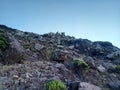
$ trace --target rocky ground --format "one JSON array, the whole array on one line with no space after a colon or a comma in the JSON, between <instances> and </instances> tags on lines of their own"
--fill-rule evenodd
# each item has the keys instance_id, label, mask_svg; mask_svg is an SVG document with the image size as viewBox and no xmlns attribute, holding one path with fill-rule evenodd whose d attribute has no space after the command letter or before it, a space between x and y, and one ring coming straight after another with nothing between
<instances>
[{"instance_id":1,"label":"rocky ground","mask_svg":"<svg viewBox=\"0 0 120 90\"><path fill-rule=\"evenodd\" d=\"M67 90L120 90L120 49L112 45L112 43L108 42L100 42L102 41L93 42L89 40L85 39L77 39L73 37L69 36L66 36L65 33L49 33L41 35L28 32L25 32L2 25L0 25L0 90L45 90L45 84L53 80L61 81L65 86Z\"/></svg>"}]
</instances>

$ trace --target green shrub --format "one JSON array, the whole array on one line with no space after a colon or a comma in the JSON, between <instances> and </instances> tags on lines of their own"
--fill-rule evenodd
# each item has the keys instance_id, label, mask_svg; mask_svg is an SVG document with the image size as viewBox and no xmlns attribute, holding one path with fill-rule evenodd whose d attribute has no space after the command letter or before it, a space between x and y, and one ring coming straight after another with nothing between
<instances>
[{"instance_id":1,"label":"green shrub","mask_svg":"<svg viewBox=\"0 0 120 90\"><path fill-rule=\"evenodd\" d=\"M72 63L73 63L74 67L81 68L87 68L88 70L89 66L84 60L80 59L74 59Z\"/></svg>"},{"instance_id":2,"label":"green shrub","mask_svg":"<svg viewBox=\"0 0 120 90\"><path fill-rule=\"evenodd\" d=\"M30 47L30 45L24 45L25 50L26 49L29 49Z\"/></svg>"},{"instance_id":3,"label":"green shrub","mask_svg":"<svg viewBox=\"0 0 120 90\"><path fill-rule=\"evenodd\" d=\"M46 58L50 60L53 59L54 55L54 51L52 50L47 49L45 55Z\"/></svg>"},{"instance_id":4,"label":"green shrub","mask_svg":"<svg viewBox=\"0 0 120 90\"><path fill-rule=\"evenodd\" d=\"M0 36L0 48L3 48L4 49L8 47L8 43L6 39L2 36Z\"/></svg>"},{"instance_id":5,"label":"green shrub","mask_svg":"<svg viewBox=\"0 0 120 90\"><path fill-rule=\"evenodd\" d=\"M120 64L116 66L115 69L116 72L120 72Z\"/></svg>"},{"instance_id":6,"label":"green shrub","mask_svg":"<svg viewBox=\"0 0 120 90\"><path fill-rule=\"evenodd\" d=\"M47 90L66 90L66 87L61 81L53 80L49 82L44 85L44 89Z\"/></svg>"},{"instance_id":7,"label":"green shrub","mask_svg":"<svg viewBox=\"0 0 120 90\"><path fill-rule=\"evenodd\" d=\"M31 48L32 53L33 52L36 52L36 49L35 48Z\"/></svg>"},{"instance_id":8,"label":"green shrub","mask_svg":"<svg viewBox=\"0 0 120 90\"><path fill-rule=\"evenodd\" d=\"M47 50L47 55L51 57L53 56L54 52L51 50Z\"/></svg>"}]
</instances>

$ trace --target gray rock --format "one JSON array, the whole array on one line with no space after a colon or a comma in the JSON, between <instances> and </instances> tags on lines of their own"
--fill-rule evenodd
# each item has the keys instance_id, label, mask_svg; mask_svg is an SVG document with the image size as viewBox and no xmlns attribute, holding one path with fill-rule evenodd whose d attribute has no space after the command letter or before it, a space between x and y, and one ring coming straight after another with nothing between
<instances>
[{"instance_id":1,"label":"gray rock","mask_svg":"<svg viewBox=\"0 0 120 90\"><path fill-rule=\"evenodd\" d=\"M104 62L103 65L107 70L108 71L114 70L113 69L117 66L113 64L108 62Z\"/></svg>"},{"instance_id":2,"label":"gray rock","mask_svg":"<svg viewBox=\"0 0 120 90\"><path fill-rule=\"evenodd\" d=\"M69 86L68 90L78 90L79 89L79 85L80 81L73 81L75 82L71 82L69 85Z\"/></svg>"},{"instance_id":3,"label":"gray rock","mask_svg":"<svg viewBox=\"0 0 120 90\"><path fill-rule=\"evenodd\" d=\"M95 85L85 82L76 81L71 83L70 82L69 89L67 90L103 90L101 88Z\"/></svg>"},{"instance_id":4,"label":"gray rock","mask_svg":"<svg viewBox=\"0 0 120 90\"><path fill-rule=\"evenodd\" d=\"M74 49L74 45L72 45L67 48L71 49Z\"/></svg>"},{"instance_id":5,"label":"gray rock","mask_svg":"<svg viewBox=\"0 0 120 90\"><path fill-rule=\"evenodd\" d=\"M26 73L26 77L27 79L33 76L29 73Z\"/></svg>"},{"instance_id":6,"label":"gray rock","mask_svg":"<svg viewBox=\"0 0 120 90\"><path fill-rule=\"evenodd\" d=\"M110 54L109 54L106 56L107 58L112 60L119 59L120 59L120 51L115 51L117 52L114 52Z\"/></svg>"},{"instance_id":7,"label":"gray rock","mask_svg":"<svg viewBox=\"0 0 120 90\"><path fill-rule=\"evenodd\" d=\"M54 67L58 69L59 69L59 73L64 76L64 77L66 81L66 82L77 79L75 75L68 69L66 68L64 64L55 64L55 66Z\"/></svg>"},{"instance_id":8,"label":"gray rock","mask_svg":"<svg viewBox=\"0 0 120 90\"><path fill-rule=\"evenodd\" d=\"M7 77L0 77L0 83L3 83L4 84L10 81L11 80Z\"/></svg>"},{"instance_id":9,"label":"gray rock","mask_svg":"<svg viewBox=\"0 0 120 90\"><path fill-rule=\"evenodd\" d=\"M116 81L108 83L108 87L109 86L111 90L120 90L120 81L118 80L116 80Z\"/></svg>"},{"instance_id":10,"label":"gray rock","mask_svg":"<svg viewBox=\"0 0 120 90\"><path fill-rule=\"evenodd\" d=\"M52 57L51 57L54 61L63 62L68 59L68 54L70 53L66 50L58 50L54 52Z\"/></svg>"},{"instance_id":11,"label":"gray rock","mask_svg":"<svg viewBox=\"0 0 120 90\"><path fill-rule=\"evenodd\" d=\"M8 38L10 42L10 47L14 49L15 49L21 53L25 52L24 51L23 45L22 47L21 44L17 41L19 40L15 39L15 37L10 34L8 34Z\"/></svg>"},{"instance_id":12,"label":"gray rock","mask_svg":"<svg viewBox=\"0 0 120 90\"><path fill-rule=\"evenodd\" d=\"M58 45L56 46L60 49L64 49L64 46L62 45Z\"/></svg>"},{"instance_id":13,"label":"gray rock","mask_svg":"<svg viewBox=\"0 0 120 90\"><path fill-rule=\"evenodd\" d=\"M90 67L95 68L95 63L93 58L89 56L87 57L86 57L83 59L87 62L85 63L88 63Z\"/></svg>"},{"instance_id":14,"label":"gray rock","mask_svg":"<svg viewBox=\"0 0 120 90\"><path fill-rule=\"evenodd\" d=\"M66 68L65 65L61 64L57 63L59 64L55 64L55 67L63 70Z\"/></svg>"},{"instance_id":15,"label":"gray rock","mask_svg":"<svg viewBox=\"0 0 120 90\"><path fill-rule=\"evenodd\" d=\"M102 65L100 65L97 67L98 71L103 72L107 71L106 70Z\"/></svg>"},{"instance_id":16,"label":"gray rock","mask_svg":"<svg viewBox=\"0 0 120 90\"><path fill-rule=\"evenodd\" d=\"M112 62L115 64L120 64L120 59L117 59Z\"/></svg>"},{"instance_id":17,"label":"gray rock","mask_svg":"<svg viewBox=\"0 0 120 90\"><path fill-rule=\"evenodd\" d=\"M20 31L17 31L16 35L23 37L24 37L24 32Z\"/></svg>"},{"instance_id":18,"label":"gray rock","mask_svg":"<svg viewBox=\"0 0 120 90\"><path fill-rule=\"evenodd\" d=\"M48 81L55 80L59 80L61 79L57 76L55 76L49 79L48 80Z\"/></svg>"},{"instance_id":19,"label":"gray rock","mask_svg":"<svg viewBox=\"0 0 120 90\"><path fill-rule=\"evenodd\" d=\"M44 46L38 43L35 44L35 49L39 51L40 50L44 48Z\"/></svg>"},{"instance_id":20,"label":"gray rock","mask_svg":"<svg viewBox=\"0 0 120 90\"><path fill-rule=\"evenodd\" d=\"M37 53L33 53L33 55L29 56L28 55L25 59L28 61L30 61L34 62L39 60Z\"/></svg>"},{"instance_id":21,"label":"gray rock","mask_svg":"<svg viewBox=\"0 0 120 90\"><path fill-rule=\"evenodd\" d=\"M9 63L13 64L11 63L17 63L22 61L24 57L24 51L25 53L23 46L21 46L21 45L15 38L15 37L10 34L8 34L9 45L8 49L7 49L3 52L3 56L2 57L5 64L11 64Z\"/></svg>"},{"instance_id":22,"label":"gray rock","mask_svg":"<svg viewBox=\"0 0 120 90\"><path fill-rule=\"evenodd\" d=\"M81 82L79 85L79 86L78 90L103 90L99 87L86 82Z\"/></svg>"}]
</instances>

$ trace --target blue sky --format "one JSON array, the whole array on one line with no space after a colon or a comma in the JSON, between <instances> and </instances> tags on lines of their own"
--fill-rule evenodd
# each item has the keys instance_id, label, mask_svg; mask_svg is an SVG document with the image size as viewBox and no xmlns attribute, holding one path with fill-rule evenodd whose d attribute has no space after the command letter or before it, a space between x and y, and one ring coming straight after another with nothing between
<instances>
[{"instance_id":1,"label":"blue sky","mask_svg":"<svg viewBox=\"0 0 120 90\"><path fill-rule=\"evenodd\" d=\"M0 0L0 24L2 24L18 29L25 31L33 32L41 34L51 32L55 32L59 31L60 32L64 32L68 35L75 36L76 38L80 38L89 39L93 41L109 41L120 48L120 0Z\"/></svg>"}]
</instances>

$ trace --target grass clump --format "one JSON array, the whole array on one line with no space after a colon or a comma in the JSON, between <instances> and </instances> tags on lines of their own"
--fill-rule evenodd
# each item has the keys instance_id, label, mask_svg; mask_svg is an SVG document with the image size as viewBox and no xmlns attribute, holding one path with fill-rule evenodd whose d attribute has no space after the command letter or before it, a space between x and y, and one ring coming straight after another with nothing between
<instances>
[{"instance_id":1,"label":"grass clump","mask_svg":"<svg viewBox=\"0 0 120 90\"><path fill-rule=\"evenodd\" d=\"M0 48L4 49L8 47L8 43L6 39L2 36L0 36Z\"/></svg>"},{"instance_id":2,"label":"grass clump","mask_svg":"<svg viewBox=\"0 0 120 90\"><path fill-rule=\"evenodd\" d=\"M115 69L116 72L120 73L120 64L116 66Z\"/></svg>"},{"instance_id":3,"label":"grass clump","mask_svg":"<svg viewBox=\"0 0 120 90\"><path fill-rule=\"evenodd\" d=\"M44 85L44 89L47 90L66 90L66 87L61 81L53 80L49 82Z\"/></svg>"},{"instance_id":4,"label":"grass clump","mask_svg":"<svg viewBox=\"0 0 120 90\"><path fill-rule=\"evenodd\" d=\"M89 66L84 60L80 59L74 59L72 63L73 63L74 67L79 68L84 68L89 69Z\"/></svg>"}]
</instances>

